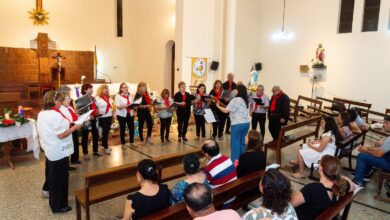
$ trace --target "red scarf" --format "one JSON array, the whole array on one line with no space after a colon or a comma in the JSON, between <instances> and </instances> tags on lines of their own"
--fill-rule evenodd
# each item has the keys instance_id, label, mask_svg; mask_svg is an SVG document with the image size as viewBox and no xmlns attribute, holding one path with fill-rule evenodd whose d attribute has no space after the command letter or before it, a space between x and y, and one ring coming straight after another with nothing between
<instances>
[{"instance_id":1,"label":"red scarf","mask_svg":"<svg viewBox=\"0 0 390 220\"><path fill-rule=\"evenodd\" d=\"M231 82L228 82L229 85L228 90L231 91L232 91L232 88L233 82L229 83Z\"/></svg>"},{"instance_id":2,"label":"red scarf","mask_svg":"<svg viewBox=\"0 0 390 220\"><path fill-rule=\"evenodd\" d=\"M256 111L259 105L255 102L255 107L254 111ZM259 99L263 98L262 97L261 95L260 98L256 92L256 97Z\"/></svg>"},{"instance_id":3,"label":"red scarf","mask_svg":"<svg viewBox=\"0 0 390 220\"><path fill-rule=\"evenodd\" d=\"M272 98L272 100L270 106L270 111L273 112L276 110L276 104L278 100L283 94L282 90L278 95L274 95Z\"/></svg>"},{"instance_id":4,"label":"red scarf","mask_svg":"<svg viewBox=\"0 0 390 220\"><path fill-rule=\"evenodd\" d=\"M124 96L126 95L122 95L122 97L124 97L127 101L127 105L126 103L127 106L130 105L129 95ZM130 109L128 108L126 108L128 114L129 112L130 114Z\"/></svg>"},{"instance_id":5,"label":"red scarf","mask_svg":"<svg viewBox=\"0 0 390 220\"><path fill-rule=\"evenodd\" d=\"M187 97L186 98L186 93L180 95L182 95L182 102L185 102ZM186 104L183 104L185 105L181 105L184 107L186 107Z\"/></svg>"},{"instance_id":6,"label":"red scarf","mask_svg":"<svg viewBox=\"0 0 390 220\"><path fill-rule=\"evenodd\" d=\"M107 114L109 110L111 107L111 105L108 97L106 96L102 96L101 98L105 101L107 105L106 106L105 114Z\"/></svg>"},{"instance_id":7,"label":"red scarf","mask_svg":"<svg viewBox=\"0 0 390 220\"><path fill-rule=\"evenodd\" d=\"M97 115L97 107L95 102L93 98L93 97L88 95L92 102L91 106L91 110L93 110L92 115L95 119Z\"/></svg>"},{"instance_id":8,"label":"red scarf","mask_svg":"<svg viewBox=\"0 0 390 220\"><path fill-rule=\"evenodd\" d=\"M69 113L70 112L73 122L77 121L78 118L74 111L72 107L69 106L68 109Z\"/></svg>"},{"instance_id":9,"label":"red scarf","mask_svg":"<svg viewBox=\"0 0 390 220\"><path fill-rule=\"evenodd\" d=\"M52 107L52 111L53 110L57 112L65 119L69 122L69 127L71 127L71 123L69 119L56 107L54 107L56 106Z\"/></svg>"},{"instance_id":10,"label":"red scarf","mask_svg":"<svg viewBox=\"0 0 390 220\"><path fill-rule=\"evenodd\" d=\"M201 98L203 95L203 93L198 93L200 99L197 103L197 107L200 108L201 108L203 103L201 99Z\"/></svg>"},{"instance_id":11,"label":"red scarf","mask_svg":"<svg viewBox=\"0 0 390 220\"><path fill-rule=\"evenodd\" d=\"M148 93L143 93L142 95L146 101L147 105L151 105L151 99Z\"/></svg>"},{"instance_id":12,"label":"red scarf","mask_svg":"<svg viewBox=\"0 0 390 220\"><path fill-rule=\"evenodd\" d=\"M218 90L215 89L216 97L216 98L219 102L221 97L222 91L222 89Z\"/></svg>"},{"instance_id":13,"label":"red scarf","mask_svg":"<svg viewBox=\"0 0 390 220\"><path fill-rule=\"evenodd\" d=\"M169 98L163 98L163 100L167 108L171 107L170 106Z\"/></svg>"}]
</instances>

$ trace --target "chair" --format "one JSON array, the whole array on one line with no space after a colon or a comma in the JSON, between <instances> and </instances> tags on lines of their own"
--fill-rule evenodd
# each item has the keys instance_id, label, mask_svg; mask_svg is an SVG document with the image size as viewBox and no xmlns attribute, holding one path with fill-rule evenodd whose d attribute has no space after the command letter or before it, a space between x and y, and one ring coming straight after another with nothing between
<instances>
[{"instance_id":1,"label":"chair","mask_svg":"<svg viewBox=\"0 0 390 220\"><path fill-rule=\"evenodd\" d=\"M31 100L31 93L38 93L38 98L41 98L41 90L39 86L27 86L27 96L28 100Z\"/></svg>"},{"instance_id":2,"label":"chair","mask_svg":"<svg viewBox=\"0 0 390 220\"><path fill-rule=\"evenodd\" d=\"M378 186L377 195L375 197L376 200L388 202L388 203L390 202L390 198L386 198L382 196L381 195L382 188L384 181L385 180L390 181L390 172L388 172L381 170L380 172L379 170L378 181Z\"/></svg>"}]
</instances>

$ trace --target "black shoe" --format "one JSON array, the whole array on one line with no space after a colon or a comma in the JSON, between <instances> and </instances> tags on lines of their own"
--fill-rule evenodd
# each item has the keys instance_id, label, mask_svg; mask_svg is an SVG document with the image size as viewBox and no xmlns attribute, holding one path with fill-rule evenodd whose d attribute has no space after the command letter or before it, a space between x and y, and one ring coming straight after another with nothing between
<instances>
[{"instance_id":1,"label":"black shoe","mask_svg":"<svg viewBox=\"0 0 390 220\"><path fill-rule=\"evenodd\" d=\"M170 143L170 142L169 138L166 138L165 141L166 143Z\"/></svg>"},{"instance_id":2,"label":"black shoe","mask_svg":"<svg viewBox=\"0 0 390 220\"><path fill-rule=\"evenodd\" d=\"M68 169L70 171L74 171L78 169L75 167L69 166Z\"/></svg>"},{"instance_id":3,"label":"black shoe","mask_svg":"<svg viewBox=\"0 0 390 220\"><path fill-rule=\"evenodd\" d=\"M183 137L183 142L188 142L188 139L185 137Z\"/></svg>"},{"instance_id":4,"label":"black shoe","mask_svg":"<svg viewBox=\"0 0 390 220\"><path fill-rule=\"evenodd\" d=\"M182 142L182 138L179 137L178 140L178 142Z\"/></svg>"},{"instance_id":5,"label":"black shoe","mask_svg":"<svg viewBox=\"0 0 390 220\"><path fill-rule=\"evenodd\" d=\"M64 213L68 212L72 210L72 207L65 207L67 208L63 208L59 210L55 211L52 212L54 213Z\"/></svg>"},{"instance_id":6,"label":"black shoe","mask_svg":"<svg viewBox=\"0 0 390 220\"><path fill-rule=\"evenodd\" d=\"M98 152L94 152L93 155L98 157L103 156Z\"/></svg>"},{"instance_id":7,"label":"black shoe","mask_svg":"<svg viewBox=\"0 0 390 220\"><path fill-rule=\"evenodd\" d=\"M82 164L82 161L78 160L76 161L72 161L71 164Z\"/></svg>"},{"instance_id":8,"label":"black shoe","mask_svg":"<svg viewBox=\"0 0 390 220\"><path fill-rule=\"evenodd\" d=\"M164 139L161 139L161 143L164 144L165 143Z\"/></svg>"}]
</instances>

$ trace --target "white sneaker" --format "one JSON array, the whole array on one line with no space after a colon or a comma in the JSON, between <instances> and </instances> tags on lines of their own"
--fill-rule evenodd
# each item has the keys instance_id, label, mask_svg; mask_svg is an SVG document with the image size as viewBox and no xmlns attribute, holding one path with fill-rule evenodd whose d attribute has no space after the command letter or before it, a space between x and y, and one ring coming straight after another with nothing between
<instances>
[{"instance_id":1,"label":"white sneaker","mask_svg":"<svg viewBox=\"0 0 390 220\"><path fill-rule=\"evenodd\" d=\"M46 191L42 190L41 195L42 198L47 199L49 198L49 191Z\"/></svg>"},{"instance_id":2,"label":"white sneaker","mask_svg":"<svg viewBox=\"0 0 390 220\"><path fill-rule=\"evenodd\" d=\"M103 151L107 154L111 154L111 149L109 148L107 148Z\"/></svg>"}]
</instances>

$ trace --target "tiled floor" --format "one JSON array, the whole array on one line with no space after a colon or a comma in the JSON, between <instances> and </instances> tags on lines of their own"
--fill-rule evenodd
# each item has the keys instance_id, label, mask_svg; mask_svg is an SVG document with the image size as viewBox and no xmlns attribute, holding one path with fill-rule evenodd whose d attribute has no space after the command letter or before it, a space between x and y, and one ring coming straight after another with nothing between
<instances>
[{"instance_id":1,"label":"tiled floor","mask_svg":"<svg viewBox=\"0 0 390 220\"><path fill-rule=\"evenodd\" d=\"M40 192L44 178L44 156L39 160L32 160L15 164L17 169L13 170L4 167L0 167L0 220L11 219L75 219L75 210L65 214L52 214L49 208L48 200L40 198ZM135 162L145 158L155 157L175 152L185 151L201 146L201 140L195 140L194 133L194 128L190 126L188 137L190 141L187 144L177 143L176 132L171 133L172 143L168 145L160 145L158 136L153 138L154 146L145 146L134 149L127 148L123 150L121 146L112 146L113 151L111 156L105 156L98 158L94 158L79 165L77 171L70 172L69 203L74 209L75 203L73 194L74 190L81 188L84 184L83 177L87 172L119 165L126 163ZM376 179L374 175L373 179L357 197L352 206L349 219L390 219L390 205L374 200L373 197L376 192ZM92 219L115 219L115 216L121 214L126 196L122 196L108 201L93 205L91 209ZM283 149L283 163L287 163L287 161L294 158L299 147L299 144ZM229 143L229 135L225 135L225 140L220 142L223 154L230 154ZM293 180L293 186L296 191L300 189L304 184L311 181L306 179L299 182ZM268 158L269 163L275 161L274 152L270 151ZM367 143L373 142L373 138L367 137ZM271 137L267 134L265 140L269 141ZM168 184L171 186L177 181L172 181ZM250 205L253 206L259 203L256 201Z\"/></svg>"}]
</instances>

